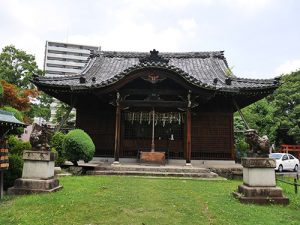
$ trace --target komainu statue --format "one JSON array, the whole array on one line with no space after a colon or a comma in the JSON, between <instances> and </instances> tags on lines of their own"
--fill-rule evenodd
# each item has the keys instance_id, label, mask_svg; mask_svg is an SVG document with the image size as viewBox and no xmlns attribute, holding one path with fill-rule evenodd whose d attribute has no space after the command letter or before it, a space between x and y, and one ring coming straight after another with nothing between
<instances>
[{"instance_id":1,"label":"komainu statue","mask_svg":"<svg viewBox=\"0 0 300 225\"><path fill-rule=\"evenodd\" d=\"M268 157L270 145L268 137L265 135L261 137L259 137L257 130L251 129L244 131L246 141L250 146L250 151L249 149L248 156L251 157Z\"/></svg>"},{"instance_id":2,"label":"komainu statue","mask_svg":"<svg viewBox=\"0 0 300 225\"><path fill-rule=\"evenodd\" d=\"M34 123L33 128L30 138L30 142L32 146L32 149L35 150L50 151L50 148L49 143L52 132L52 130L46 125L41 125L35 124Z\"/></svg>"}]
</instances>

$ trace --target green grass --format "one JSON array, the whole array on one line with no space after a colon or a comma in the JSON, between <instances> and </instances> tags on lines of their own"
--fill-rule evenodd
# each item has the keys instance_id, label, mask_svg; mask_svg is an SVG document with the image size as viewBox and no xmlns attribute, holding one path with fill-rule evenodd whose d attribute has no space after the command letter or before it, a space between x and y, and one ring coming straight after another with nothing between
<instances>
[{"instance_id":1,"label":"green grass","mask_svg":"<svg viewBox=\"0 0 300 225\"><path fill-rule=\"evenodd\" d=\"M6 197L0 205L0 225L21 224L36 225L45 224L131 224L202 224L232 225L237 224L271 225L278 224L300 224L300 194L295 195L292 186L284 185L285 195L290 198L291 204L286 206L271 205L267 206L247 205L241 204L230 195L242 181L213 181L158 178L127 177L107 176L101 177L91 176L83 176L79 177L66 177L60 179L64 187L61 191L55 193L17 197Z\"/></svg>"}]
</instances>

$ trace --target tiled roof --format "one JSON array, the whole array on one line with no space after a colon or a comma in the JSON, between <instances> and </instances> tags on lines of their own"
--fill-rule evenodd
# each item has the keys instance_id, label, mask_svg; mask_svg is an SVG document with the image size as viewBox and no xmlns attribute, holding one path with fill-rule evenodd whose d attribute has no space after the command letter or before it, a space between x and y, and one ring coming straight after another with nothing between
<instances>
[{"instance_id":1,"label":"tiled roof","mask_svg":"<svg viewBox=\"0 0 300 225\"><path fill-rule=\"evenodd\" d=\"M25 127L26 125L18 120L19 119L16 119L13 113L2 110L0 110L0 125L7 125L20 126Z\"/></svg>"},{"instance_id":2,"label":"tiled roof","mask_svg":"<svg viewBox=\"0 0 300 225\"><path fill-rule=\"evenodd\" d=\"M146 59L152 56L153 50L151 54L143 52L118 52L104 51L94 52L91 57L85 68L80 74L57 77L35 77L33 83L39 86L46 86L67 87L73 90L78 89L100 88L109 86L127 76L131 73L142 69L151 68L161 69L173 72L179 75L191 84L203 88L223 91L228 92L243 90L253 90L274 89L279 85L278 81L274 79L265 80L247 79L238 78L233 75L227 76L230 71L223 51L211 52L195 52L173 53L160 53L156 55L156 59L148 60Z\"/></svg>"}]
</instances>

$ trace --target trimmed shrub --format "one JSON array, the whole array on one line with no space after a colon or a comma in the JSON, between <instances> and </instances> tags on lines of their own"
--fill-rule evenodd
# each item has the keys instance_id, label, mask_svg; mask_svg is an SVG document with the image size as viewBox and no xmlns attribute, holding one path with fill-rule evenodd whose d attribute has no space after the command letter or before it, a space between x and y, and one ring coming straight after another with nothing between
<instances>
[{"instance_id":1,"label":"trimmed shrub","mask_svg":"<svg viewBox=\"0 0 300 225\"><path fill-rule=\"evenodd\" d=\"M51 150L52 151L57 153L57 159L55 160L55 164L56 166L60 166L63 165L66 160L65 156L63 149L63 141L66 135L61 132L56 132L52 137L50 142Z\"/></svg>"},{"instance_id":2,"label":"trimmed shrub","mask_svg":"<svg viewBox=\"0 0 300 225\"><path fill-rule=\"evenodd\" d=\"M17 136L11 135L10 135L8 139L8 144L9 152L12 154L14 154L22 156L24 150L31 150L32 147L30 143L28 142L24 142L16 137Z\"/></svg>"},{"instance_id":3,"label":"trimmed shrub","mask_svg":"<svg viewBox=\"0 0 300 225\"><path fill-rule=\"evenodd\" d=\"M63 150L65 154L67 160L71 161L74 165L77 165L77 161L79 160L83 160L86 162L90 161L93 157L95 150L95 146L92 140L88 134L82 130L80 129L76 129L71 131L65 136L63 143Z\"/></svg>"},{"instance_id":4,"label":"trimmed shrub","mask_svg":"<svg viewBox=\"0 0 300 225\"><path fill-rule=\"evenodd\" d=\"M4 188L5 190L8 188L13 186L14 185L14 181L22 176L23 162L22 156L15 154L10 154L9 157L9 168L8 170L4 172Z\"/></svg>"}]
</instances>

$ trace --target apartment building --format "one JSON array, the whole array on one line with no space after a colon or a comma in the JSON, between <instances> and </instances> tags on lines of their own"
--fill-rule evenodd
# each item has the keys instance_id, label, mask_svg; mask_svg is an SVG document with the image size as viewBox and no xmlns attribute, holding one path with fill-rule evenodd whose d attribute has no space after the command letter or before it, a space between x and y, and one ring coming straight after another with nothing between
<instances>
[{"instance_id":1,"label":"apartment building","mask_svg":"<svg viewBox=\"0 0 300 225\"><path fill-rule=\"evenodd\" d=\"M75 74L81 72L87 61L91 50L100 50L100 47L84 45L73 44L65 43L58 42L46 41L45 51L44 66L45 76L57 76Z\"/></svg>"},{"instance_id":2,"label":"apartment building","mask_svg":"<svg viewBox=\"0 0 300 225\"><path fill-rule=\"evenodd\" d=\"M84 67L88 60L90 54L90 50L100 50L100 47L94 46L73 44L67 43L58 42L46 41L45 50L44 64L44 68L45 76L57 77L62 76L80 73ZM51 116L50 121L53 121L59 101L57 100L52 103L50 107L51 111ZM75 109L71 112L75 113Z\"/></svg>"}]
</instances>

